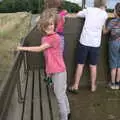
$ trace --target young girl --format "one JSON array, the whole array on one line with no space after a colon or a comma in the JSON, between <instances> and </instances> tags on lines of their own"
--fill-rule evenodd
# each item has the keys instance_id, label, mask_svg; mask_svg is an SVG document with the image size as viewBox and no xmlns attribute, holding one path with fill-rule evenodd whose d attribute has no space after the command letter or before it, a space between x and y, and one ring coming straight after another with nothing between
<instances>
[{"instance_id":1,"label":"young girl","mask_svg":"<svg viewBox=\"0 0 120 120\"><path fill-rule=\"evenodd\" d=\"M61 46L63 53L64 51L64 29L65 17L68 13L67 10L59 10L58 13L57 21L56 26L56 32L60 35L61 39Z\"/></svg>"},{"instance_id":2,"label":"young girl","mask_svg":"<svg viewBox=\"0 0 120 120\"><path fill-rule=\"evenodd\" d=\"M56 96L59 108L60 114L60 120L68 120L68 116L70 112L69 104L67 95L66 94L66 90L67 84L66 86L67 80L67 76L65 64L63 58L63 56L61 54L60 40L61 40L60 36L54 31L55 29L55 18L50 14L52 13L45 13L44 11L40 18L39 23L39 27L42 33L43 31L44 35L42 38L42 44L40 46L26 47L22 47L20 46L16 48L21 51L26 51L39 52L44 51L45 60L46 72L48 75L51 75L54 86L54 92Z\"/></svg>"},{"instance_id":3,"label":"young girl","mask_svg":"<svg viewBox=\"0 0 120 120\"><path fill-rule=\"evenodd\" d=\"M50 11L52 12L48 15L54 16L52 17L55 17L55 22L56 30L55 31L59 34L61 38L61 43L60 41L61 46L60 44L62 50L62 54L63 56L64 48L64 29L65 17L68 13L67 10L63 9L62 8L62 1L58 0L53 0L53 2L51 2L48 0L47 0L45 4L45 9L46 7L45 11L46 13ZM40 16L38 18L37 16L36 22L39 20ZM55 16L55 14L56 12L57 16Z\"/></svg>"},{"instance_id":4,"label":"young girl","mask_svg":"<svg viewBox=\"0 0 120 120\"><path fill-rule=\"evenodd\" d=\"M115 17L114 19L110 20L105 29L104 28L104 33L110 33L109 48L109 63L111 71L111 83L110 85L111 89L119 89L120 87L120 3L117 3L115 7L114 13Z\"/></svg>"},{"instance_id":5,"label":"young girl","mask_svg":"<svg viewBox=\"0 0 120 120\"><path fill-rule=\"evenodd\" d=\"M60 41L62 52L63 55L64 47L64 29L65 17L68 13L67 10L59 10L56 8L46 8L44 12L45 15L46 13L51 12L49 15L49 16L53 16L55 18L55 22L56 30L55 31L59 34L61 38L61 43ZM40 16L36 18L36 22L38 22L40 18ZM58 15L55 15L56 14Z\"/></svg>"}]
</instances>

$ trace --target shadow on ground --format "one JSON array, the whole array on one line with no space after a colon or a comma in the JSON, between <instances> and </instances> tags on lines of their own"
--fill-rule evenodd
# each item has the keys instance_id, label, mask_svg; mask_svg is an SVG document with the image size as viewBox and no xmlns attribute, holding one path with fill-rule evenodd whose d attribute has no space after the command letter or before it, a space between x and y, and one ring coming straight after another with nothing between
<instances>
[{"instance_id":1,"label":"shadow on ground","mask_svg":"<svg viewBox=\"0 0 120 120\"><path fill-rule=\"evenodd\" d=\"M79 91L79 94L76 94L68 93L69 97L70 104L71 108L72 118L71 120L120 120L120 90L111 90L107 87L100 86L96 89L98 90L94 93L91 93L90 90L86 87L81 87Z\"/></svg>"}]
</instances>

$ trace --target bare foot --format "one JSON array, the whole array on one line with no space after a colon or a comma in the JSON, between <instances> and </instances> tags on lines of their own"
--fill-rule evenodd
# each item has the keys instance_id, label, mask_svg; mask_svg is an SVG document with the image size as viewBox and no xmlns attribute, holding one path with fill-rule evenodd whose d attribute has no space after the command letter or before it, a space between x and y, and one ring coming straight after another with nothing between
<instances>
[{"instance_id":1,"label":"bare foot","mask_svg":"<svg viewBox=\"0 0 120 120\"><path fill-rule=\"evenodd\" d=\"M91 88L91 92L95 92L96 90L96 85L92 85Z\"/></svg>"},{"instance_id":2,"label":"bare foot","mask_svg":"<svg viewBox=\"0 0 120 120\"><path fill-rule=\"evenodd\" d=\"M78 93L78 88L73 86L70 86L68 89L69 92L76 94Z\"/></svg>"}]
</instances>

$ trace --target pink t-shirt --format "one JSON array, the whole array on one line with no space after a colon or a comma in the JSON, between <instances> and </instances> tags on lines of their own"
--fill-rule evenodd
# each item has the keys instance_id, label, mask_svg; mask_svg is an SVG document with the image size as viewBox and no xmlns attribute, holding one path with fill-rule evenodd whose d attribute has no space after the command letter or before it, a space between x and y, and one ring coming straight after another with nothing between
<instances>
[{"instance_id":1,"label":"pink t-shirt","mask_svg":"<svg viewBox=\"0 0 120 120\"><path fill-rule=\"evenodd\" d=\"M61 39L59 35L56 33L54 33L43 37L42 40L42 44L46 43L50 45L51 47L45 50L44 51L45 60L46 68L46 73L48 74L60 72L64 72L66 69L64 62L63 57L61 54L60 39Z\"/></svg>"},{"instance_id":2,"label":"pink t-shirt","mask_svg":"<svg viewBox=\"0 0 120 120\"><path fill-rule=\"evenodd\" d=\"M67 15L68 12L65 10L63 10L59 12L59 17L57 21L56 32L61 33L65 32L64 31L64 21L65 23L64 19L65 15Z\"/></svg>"}]
</instances>

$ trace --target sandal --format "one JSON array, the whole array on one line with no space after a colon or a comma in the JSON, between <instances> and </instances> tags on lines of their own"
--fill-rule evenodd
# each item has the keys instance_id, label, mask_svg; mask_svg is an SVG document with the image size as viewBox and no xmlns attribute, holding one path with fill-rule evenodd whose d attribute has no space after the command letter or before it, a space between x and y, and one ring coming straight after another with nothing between
<instances>
[{"instance_id":1,"label":"sandal","mask_svg":"<svg viewBox=\"0 0 120 120\"><path fill-rule=\"evenodd\" d=\"M79 92L79 90L72 87L70 87L69 86L68 91L74 94L78 94Z\"/></svg>"}]
</instances>

